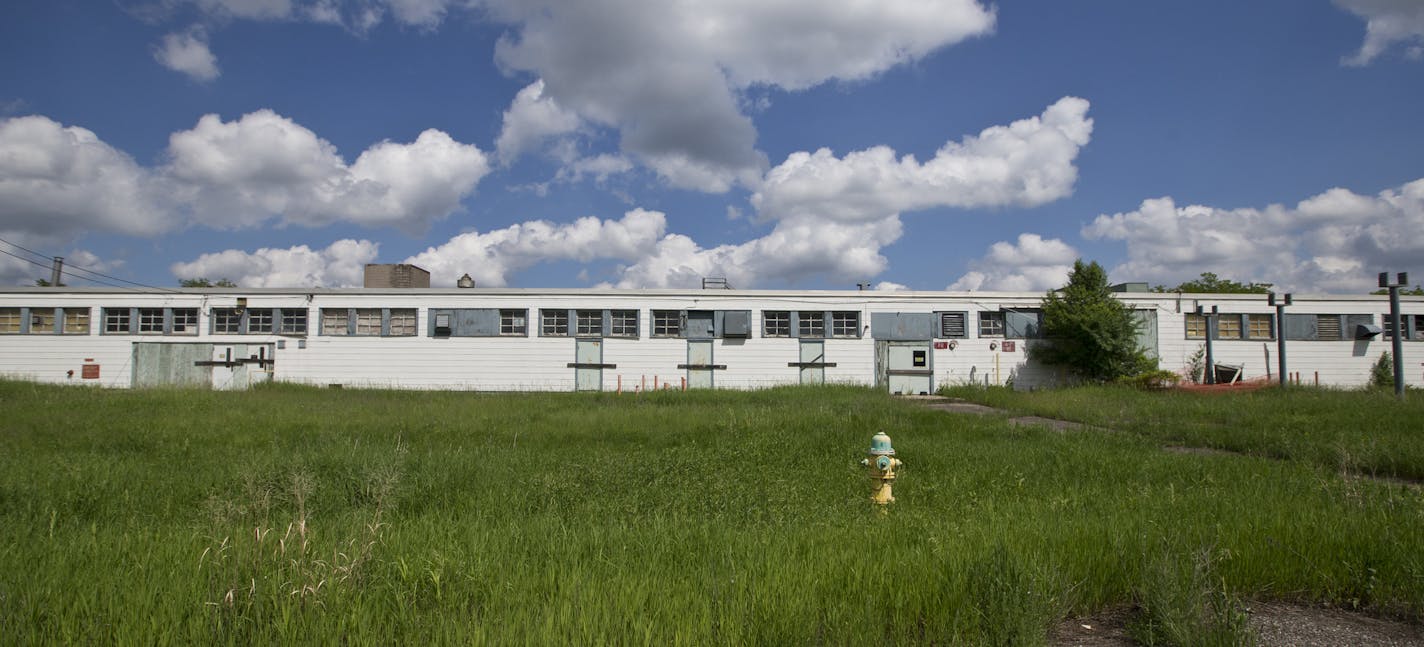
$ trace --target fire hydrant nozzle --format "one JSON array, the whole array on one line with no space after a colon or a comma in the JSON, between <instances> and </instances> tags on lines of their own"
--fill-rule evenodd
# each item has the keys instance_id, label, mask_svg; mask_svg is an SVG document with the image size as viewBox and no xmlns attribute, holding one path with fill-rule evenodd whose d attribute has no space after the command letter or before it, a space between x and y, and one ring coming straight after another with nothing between
<instances>
[{"instance_id":1,"label":"fire hydrant nozzle","mask_svg":"<svg viewBox=\"0 0 1424 647\"><path fill-rule=\"evenodd\" d=\"M896 451L892 447L890 437L882 431L874 436L872 440L872 445L869 451L870 457L862 460L861 465L869 467L869 475L874 483L874 492L871 498L872 502L883 506L893 502L892 484L896 476L896 470L903 466L903 462L893 457Z\"/></svg>"}]
</instances>

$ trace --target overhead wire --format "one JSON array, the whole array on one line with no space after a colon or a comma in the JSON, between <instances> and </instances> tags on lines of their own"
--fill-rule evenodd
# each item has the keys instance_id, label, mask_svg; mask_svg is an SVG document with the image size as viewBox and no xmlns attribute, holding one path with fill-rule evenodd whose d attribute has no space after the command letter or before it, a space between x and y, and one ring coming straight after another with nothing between
<instances>
[{"instance_id":1,"label":"overhead wire","mask_svg":"<svg viewBox=\"0 0 1424 647\"><path fill-rule=\"evenodd\" d=\"M155 291L180 294L180 291L146 284L112 276L104 273L71 263L66 263L61 268L61 273L70 277L120 289L135 289L94 278L75 274L69 270L76 270L99 277ZM50 262L53 257L29 249L0 237L0 242ZM49 263L44 263L17 255L0 248L0 252L41 267L50 267Z\"/></svg>"}]
</instances>

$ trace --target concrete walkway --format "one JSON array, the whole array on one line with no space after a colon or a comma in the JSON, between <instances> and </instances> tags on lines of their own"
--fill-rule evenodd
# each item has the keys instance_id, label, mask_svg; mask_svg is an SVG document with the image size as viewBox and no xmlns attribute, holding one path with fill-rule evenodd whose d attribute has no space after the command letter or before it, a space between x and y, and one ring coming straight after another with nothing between
<instances>
[{"instance_id":1,"label":"concrete walkway","mask_svg":"<svg viewBox=\"0 0 1424 647\"><path fill-rule=\"evenodd\" d=\"M922 401L926 408L953 413L984 415L1000 415L1009 416L1008 421L1011 425L1045 427L1055 431L1076 431L1092 429L1092 427L1079 423L1036 416L1013 416L1010 412L970 402L960 399L941 396L906 396L907 398Z\"/></svg>"}]
</instances>

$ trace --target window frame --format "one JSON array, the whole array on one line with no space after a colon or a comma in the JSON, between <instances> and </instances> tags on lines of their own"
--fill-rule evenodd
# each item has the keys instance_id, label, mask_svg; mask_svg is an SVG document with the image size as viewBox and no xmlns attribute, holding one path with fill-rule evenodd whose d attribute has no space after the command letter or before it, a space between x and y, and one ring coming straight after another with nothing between
<instances>
[{"instance_id":1,"label":"window frame","mask_svg":"<svg viewBox=\"0 0 1424 647\"><path fill-rule=\"evenodd\" d=\"M1274 314L1266 313L1247 313L1245 316L1246 322L1244 332L1246 339L1255 341L1275 339L1275 318ZM1265 326L1265 336L1257 334L1257 327L1256 323L1264 322Z\"/></svg>"},{"instance_id":2,"label":"window frame","mask_svg":"<svg viewBox=\"0 0 1424 647\"><path fill-rule=\"evenodd\" d=\"M983 338L1003 338L1006 334L1006 313L1003 311L996 311L984 310L978 312L977 323L978 337ZM986 332L986 323L988 326L988 332Z\"/></svg>"},{"instance_id":3,"label":"window frame","mask_svg":"<svg viewBox=\"0 0 1424 647\"><path fill-rule=\"evenodd\" d=\"M134 323L131 329L132 334L149 335L160 335L166 333L166 309L162 307L137 307L135 311Z\"/></svg>"},{"instance_id":4,"label":"window frame","mask_svg":"<svg viewBox=\"0 0 1424 647\"><path fill-rule=\"evenodd\" d=\"M1216 320L1216 330L1214 339L1219 340L1239 340L1244 339L1243 330L1243 316L1239 314L1219 314L1214 316Z\"/></svg>"},{"instance_id":5,"label":"window frame","mask_svg":"<svg viewBox=\"0 0 1424 647\"><path fill-rule=\"evenodd\" d=\"M384 308L382 312L383 321L381 337L411 337L418 336L419 326L419 310L415 308Z\"/></svg>"},{"instance_id":6,"label":"window frame","mask_svg":"<svg viewBox=\"0 0 1424 647\"><path fill-rule=\"evenodd\" d=\"M309 310L305 308L279 308L275 316L277 324L277 334L284 336L305 336L309 328Z\"/></svg>"},{"instance_id":7,"label":"window frame","mask_svg":"<svg viewBox=\"0 0 1424 647\"><path fill-rule=\"evenodd\" d=\"M209 331L215 335L236 335L245 333L245 309L234 307L212 307L209 312L210 322Z\"/></svg>"},{"instance_id":8,"label":"window frame","mask_svg":"<svg viewBox=\"0 0 1424 647\"><path fill-rule=\"evenodd\" d=\"M640 337L639 322L641 311L633 309L609 309L607 313L607 336L617 338L629 338L636 339Z\"/></svg>"},{"instance_id":9,"label":"window frame","mask_svg":"<svg viewBox=\"0 0 1424 647\"><path fill-rule=\"evenodd\" d=\"M570 332L569 311L565 309L540 309L540 337L568 337Z\"/></svg>"},{"instance_id":10,"label":"window frame","mask_svg":"<svg viewBox=\"0 0 1424 647\"><path fill-rule=\"evenodd\" d=\"M938 338L953 339L959 339L968 338L968 311L940 311L935 313L937 317L937 331L935 336ZM946 324L954 318L958 318L958 334L954 334Z\"/></svg>"},{"instance_id":11,"label":"window frame","mask_svg":"<svg viewBox=\"0 0 1424 647\"><path fill-rule=\"evenodd\" d=\"M816 339L826 339L826 313L822 311L797 311L795 331L797 338Z\"/></svg>"},{"instance_id":12,"label":"window frame","mask_svg":"<svg viewBox=\"0 0 1424 647\"><path fill-rule=\"evenodd\" d=\"M791 311L787 310L762 310L762 337L767 338L792 338Z\"/></svg>"},{"instance_id":13,"label":"window frame","mask_svg":"<svg viewBox=\"0 0 1424 647\"><path fill-rule=\"evenodd\" d=\"M0 307L0 334L8 335L11 334L23 334L25 326L26 314L22 307Z\"/></svg>"},{"instance_id":14,"label":"window frame","mask_svg":"<svg viewBox=\"0 0 1424 647\"><path fill-rule=\"evenodd\" d=\"M25 322L28 322L27 334L53 335L57 333L55 308L22 308L22 330Z\"/></svg>"},{"instance_id":15,"label":"window frame","mask_svg":"<svg viewBox=\"0 0 1424 647\"><path fill-rule=\"evenodd\" d=\"M500 327L499 336L528 337L528 309L499 309Z\"/></svg>"},{"instance_id":16,"label":"window frame","mask_svg":"<svg viewBox=\"0 0 1424 647\"><path fill-rule=\"evenodd\" d=\"M272 335L277 329L277 321L273 309L266 308L250 309L244 313L245 319L244 334Z\"/></svg>"},{"instance_id":17,"label":"window frame","mask_svg":"<svg viewBox=\"0 0 1424 647\"><path fill-rule=\"evenodd\" d=\"M201 314L199 308L182 307L184 308L170 308L167 318L166 334L185 336L197 336L199 332L199 327ZM179 325L184 326L181 331Z\"/></svg>"},{"instance_id":18,"label":"window frame","mask_svg":"<svg viewBox=\"0 0 1424 647\"><path fill-rule=\"evenodd\" d=\"M582 338L600 338L604 336L604 311L591 309L576 309L574 319L574 336Z\"/></svg>"},{"instance_id":19,"label":"window frame","mask_svg":"<svg viewBox=\"0 0 1424 647\"><path fill-rule=\"evenodd\" d=\"M681 338L683 334L683 315L681 310L651 310L650 315L650 335L654 338Z\"/></svg>"},{"instance_id":20,"label":"window frame","mask_svg":"<svg viewBox=\"0 0 1424 647\"><path fill-rule=\"evenodd\" d=\"M859 338L862 332L861 319L861 311L831 311L830 338Z\"/></svg>"}]
</instances>

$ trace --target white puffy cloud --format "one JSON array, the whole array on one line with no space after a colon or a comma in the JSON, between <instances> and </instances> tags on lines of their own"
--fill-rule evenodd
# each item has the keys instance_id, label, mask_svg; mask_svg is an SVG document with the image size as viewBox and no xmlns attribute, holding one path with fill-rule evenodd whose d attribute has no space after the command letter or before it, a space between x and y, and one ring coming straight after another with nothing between
<instances>
[{"instance_id":1,"label":"white puffy cloud","mask_svg":"<svg viewBox=\"0 0 1424 647\"><path fill-rule=\"evenodd\" d=\"M152 175L127 155L103 143L94 132L75 126L67 127L40 115L0 120L0 231L61 238L90 228L133 235L153 235L172 227L174 220L161 205Z\"/></svg>"},{"instance_id":2,"label":"white puffy cloud","mask_svg":"<svg viewBox=\"0 0 1424 647\"><path fill-rule=\"evenodd\" d=\"M304 127L265 109L226 123L214 114L203 117L194 128L171 135L165 165L146 169L86 129L35 116L0 120L0 232L49 238L49 246L66 245L84 232L109 232L146 237L198 224L227 229L256 226L276 217L285 223L315 226L341 221L370 227L391 226L415 232L456 211L490 168L484 154L474 146L458 143L441 131L427 130L409 144L381 142L369 148L348 166L333 146Z\"/></svg>"},{"instance_id":3,"label":"white puffy cloud","mask_svg":"<svg viewBox=\"0 0 1424 647\"><path fill-rule=\"evenodd\" d=\"M587 262L600 259L633 260L650 254L666 229L666 216L660 212L637 209L628 212L620 220L603 220L587 216L568 224L556 224L544 221L531 221L484 233L472 232L458 235L438 247L432 247L405 260L431 271L433 283L453 285L457 278L467 273L480 285L497 287L507 285L510 273L542 262L564 260Z\"/></svg>"},{"instance_id":4,"label":"white puffy cloud","mask_svg":"<svg viewBox=\"0 0 1424 647\"><path fill-rule=\"evenodd\" d=\"M287 223L318 226L340 221L375 227L392 226L415 232L424 230L431 222L455 212L490 168L486 157L476 146L458 143L441 131L427 130L409 145L384 141L364 151L349 167L331 144L304 127L269 110L261 110L227 123L216 115L204 115L193 129L171 135L168 164L163 171L175 184L177 198L188 207L194 221L221 228L252 226L277 216Z\"/></svg>"},{"instance_id":5,"label":"white puffy cloud","mask_svg":"<svg viewBox=\"0 0 1424 647\"><path fill-rule=\"evenodd\" d=\"M469 0L187 0L210 17L218 20L241 19L264 21L304 20L341 26L356 33L364 33L384 21L388 15L401 25L432 29L440 25L451 9L476 6L476 2ZM180 4L175 0L170 0L170 4Z\"/></svg>"},{"instance_id":6,"label":"white puffy cloud","mask_svg":"<svg viewBox=\"0 0 1424 647\"><path fill-rule=\"evenodd\" d=\"M205 30L196 27L185 32L167 34L153 51L154 58L165 67L184 74L197 81L211 81L217 78L220 73L216 59L209 47Z\"/></svg>"},{"instance_id":7,"label":"white puffy cloud","mask_svg":"<svg viewBox=\"0 0 1424 647\"><path fill-rule=\"evenodd\" d=\"M236 250L205 254L190 262L173 264L169 269L178 279L204 277L215 280L226 278L243 287L358 287L363 285L365 264L373 262L377 256L378 244L370 241L345 239L334 242L325 249L313 250L304 244L286 249L262 248L250 253Z\"/></svg>"},{"instance_id":8,"label":"white puffy cloud","mask_svg":"<svg viewBox=\"0 0 1424 647\"><path fill-rule=\"evenodd\" d=\"M504 112L502 129L496 141L496 149L502 162L508 164L521 154L536 147L545 139L573 133L580 128L581 120L577 114L560 106L550 97L544 96L544 81L538 80L518 92L509 109Z\"/></svg>"},{"instance_id":9,"label":"white puffy cloud","mask_svg":"<svg viewBox=\"0 0 1424 647\"><path fill-rule=\"evenodd\" d=\"M1366 35L1359 51L1343 60L1347 65L1367 65L1396 43L1405 44L1407 57L1418 61L1424 53L1424 5L1417 0L1335 0L1336 4L1366 20Z\"/></svg>"},{"instance_id":10,"label":"white puffy cloud","mask_svg":"<svg viewBox=\"0 0 1424 647\"><path fill-rule=\"evenodd\" d=\"M1424 271L1424 178L1372 196L1360 195L1338 187L1301 201L1293 208L1277 205L1255 208L1225 209L1199 205L1179 206L1169 197L1146 200L1135 211L1099 216L1081 232L1087 238L1125 241L1129 259L1111 272L1124 280L1145 280L1171 285L1208 271L1242 282L1269 282L1284 290L1334 292L1371 290L1377 271Z\"/></svg>"},{"instance_id":11,"label":"white puffy cloud","mask_svg":"<svg viewBox=\"0 0 1424 647\"><path fill-rule=\"evenodd\" d=\"M945 289L971 291L986 290L1021 291L1042 291L1063 286L1078 254L1073 247L1059 239L1045 239L1035 233L1019 234L1016 242L1001 241L994 243L983 257L970 263L971 269Z\"/></svg>"},{"instance_id":12,"label":"white puffy cloud","mask_svg":"<svg viewBox=\"0 0 1424 647\"><path fill-rule=\"evenodd\" d=\"M864 79L963 39L992 32L995 14L973 0L889 0L869 4L855 0L712 0L694 3L650 3L627 0L487 0L491 17L515 26L515 33L498 44L497 60L509 69L534 73L545 83L544 94L588 121L619 130L623 148L675 186L711 192L725 191L736 183L754 187L766 165L765 156L756 149L756 129L741 109L741 94L754 86L774 86L796 91L833 79Z\"/></svg>"},{"instance_id":13,"label":"white puffy cloud","mask_svg":"<svg viewBox=\"0 0 1424 647\"><path fill-rule=\"evenodd\" d=\"M1081 148L1089 142L1093 123L1087 116L1088 101L1066 96L1045 109L1042 115L983 130L979 135L944 144L931 159L921 164L910 154L897 159L895 152L883 146L850 153L841 159L825 148L813 153L797 152L771 171L751 201L765 217L813 216L844 222L861 222L885 217L909 210L937 207L1034 206L1071 195L1078 174L1074 162Z\"/></svg>"}]
</instances>

